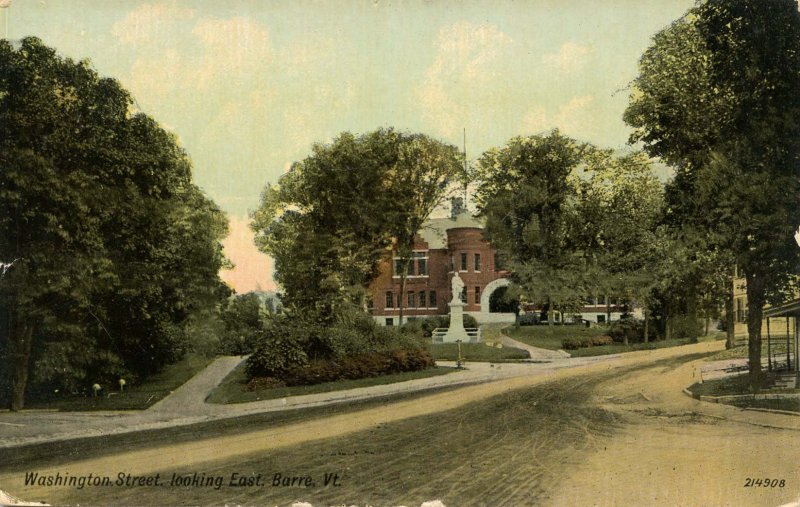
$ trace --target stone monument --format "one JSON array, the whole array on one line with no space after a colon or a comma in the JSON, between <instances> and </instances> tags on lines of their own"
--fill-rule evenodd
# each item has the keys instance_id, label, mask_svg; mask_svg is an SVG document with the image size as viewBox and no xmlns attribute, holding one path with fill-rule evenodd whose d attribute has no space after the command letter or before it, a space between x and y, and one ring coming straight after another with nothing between
<instances>
[{"instance_id":1,"label":"stone monument","mask_svg":"<svg viewBox=\"0 0 800 507\"><path fill-rule=\"evenodd\" d=\"M452 297L448 305L450 309L450 321L448 329L443 339L443 343L453 343L458 341L469 342L469 337L466 332L463 323L463 311L465 304L461 300L460 296L465 286L463 281L456 271L451 281Z\"/></svg>"}]
</instances>

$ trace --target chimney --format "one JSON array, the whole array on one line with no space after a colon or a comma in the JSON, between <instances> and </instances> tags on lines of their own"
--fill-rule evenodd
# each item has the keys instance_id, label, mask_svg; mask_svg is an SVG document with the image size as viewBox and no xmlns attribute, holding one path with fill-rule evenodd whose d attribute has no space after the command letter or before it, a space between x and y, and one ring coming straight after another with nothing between
<instances>
[{"instance_id":1,"label":"chimney","mask_svg":"<svg viewBox=\"0 0 800 507\"><path fill-rule=\"evenodd\" d=\"M466 210L463 199L459 197L452 197L451 200L451 214L450 218L454 220L458 217L457 216L467 211Z\"/></svg>"}]
</instances>

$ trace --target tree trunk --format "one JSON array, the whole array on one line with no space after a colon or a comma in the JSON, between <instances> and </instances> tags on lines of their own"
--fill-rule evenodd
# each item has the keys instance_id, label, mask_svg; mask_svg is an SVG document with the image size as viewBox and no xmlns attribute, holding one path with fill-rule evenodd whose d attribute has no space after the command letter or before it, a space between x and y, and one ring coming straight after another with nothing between
<instances>
[{"instance_id":1,"label":"tree trunk","mask_svg":"<svg viewBox=\"0 0 800 507\"><path fill-rule=\"evenodd\" d=\"M761 359L761 329L763 309L765 294L763 280L759 277L748 273L746 276L747 284L747 297L748 315L747 319L748 337L748 351L750 382L751 391L757 391L760 387L762 378Z\"/></svg>"},{"instance_id":2,"label":"tree trunk","mask_svg":"<svg viewBox=\"0 0 800 507\"><path fill-rule=\"evenodd\" d=\"M398 322L398 326L402 326L403 322L404 310L404 306L405 290L407 271L407 264L403 263L403 272L401 273L400 288L400 292L398 298L398 310L399 315Z\"/></svg>"},{"instance_id":3,"label":"tree trunk","mask_svg":"<svg viewBox=\"0 0 800 507\"><path fill-rule=\"evenodd\" d=\"M726 350L735 347L735 336L734 329L735 323L733 290L731 285L731 290L729 290L725 305L726 333Z\"/></svg>"},{"instance_id":4,"label":"tree trunk","mask_svg":"<svg viewBox=\"0 0 800 507\"><path fill-rule=\"evenodd\" d=\"M29 373L29 365L32 346L32 339L34 327L17 321L13 335L13 342L11 345L14 362L11 373L11 394L9 407L11 411L18 411L24 409L25 395Z\"/></svg>"},{"instance_id":5,"label":"tree trunk","mask_svg":"<svg viewBox=\"0 0 800 507\"><path fill-rule=\"evenodd\" d=\"M665 313L665 335L664 339L666 340L670 340L672 336L671 321L670 317L668 313Z\"/></svg>"},{"instance_id":6,"label":"tree trunk","mask_svg":"<svg viewBox=\"0 0 800 507\"><path fill-rule=\"evenodd\" d=\"M611 315L610 300L608 296L606 296L606 312L607 318L606 320L610 325L611 321Z\"/></svg>"},{"instance_id":7,"label":"tree trunk","mask_svg":"<svg viewBox=\"0 0 800 507\"><path fill-rule=\"evenodd\" d=\"M649 315L647 309L643 309L644 319L644 343L648 343L649 341Z\"/></svg>"},{"instance_id":8,"label":"tree trunk","mask_svg":"<svg viewBox=\"0 0 800 507\"><path fill-rule=\"evenodd\" d=\"M710 318L707 314L705 317L705 323L704 336L707 336L709 333Z\"/></svg>"}]
</instances>

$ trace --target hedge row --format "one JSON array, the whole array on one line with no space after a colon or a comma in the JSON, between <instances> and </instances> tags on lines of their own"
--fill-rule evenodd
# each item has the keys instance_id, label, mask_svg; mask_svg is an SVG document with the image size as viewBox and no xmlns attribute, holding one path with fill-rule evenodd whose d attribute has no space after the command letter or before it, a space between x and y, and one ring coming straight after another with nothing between
<instances>
[{"instance_id":1,"label":"hedge row","mask_svg":"<svg viewBox=\"0 0 800 507\"><path fill-rule=\"evenodd\" d=\"M410 371L419 371L435 366L435 361L428 351L423 349L411 348L369 353L329 360L311 360L307 366L290 369L282 374L280 379L269 377L254 377L247 385L246 390L252 390L268 387L310 385L348 379L356 379L379 376Z\"/></svg>"},{"instance_id":2,"label":"hedge row","mask_svg":"<svg viewBox=\"0 0 800 507\"><path fill-rule=\"evenodd\" d=\"M562 340L562 348L565 350L575 350L581 348L586 348L594 346L611 345L614 341L611 336L604 335L600 335L602 336L570 338L566 338Z\"/></svg>"}]
</instances>

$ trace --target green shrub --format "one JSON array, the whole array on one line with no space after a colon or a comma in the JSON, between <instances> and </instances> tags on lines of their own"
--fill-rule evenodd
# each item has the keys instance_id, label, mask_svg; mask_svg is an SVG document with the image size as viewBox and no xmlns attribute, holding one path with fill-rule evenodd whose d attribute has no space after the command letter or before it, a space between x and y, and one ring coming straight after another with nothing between
<instances>
[{"instance_id":1,"label":"green shrub","mask_svg":"<svg viewBox=\"0 0 800 507\"><path fill-rule=\"evenodd\" d=\"M262 302L256 293L249 293L231 297L219 314L224 325L224 331L221 337L219 348L221 353L231 355L242 355L254 352L258 347L263 333L268 326L269 315L262 310Z\"/></svg>"},{"instance_id":2,"label":"green shrub","mask_svg":"<svg viewBox=\"0 0 800 507\"><path fill-rule=\"evenodd\" d=\"M611 345L614 341L610 336L604 335L598 335L600 336L586 337L576 337L566 338L562 340L562 348L565 350L576 350L580 348L586 348L596 346Z\"/></svg>"},{"instance_id":3,"label":"green shrub","mask_svg":"<svg viewBox=\"0 0 800 507\"><path fill-rule=\"evenodd\" d=\"M450 320L449 314L442 316L419 317L409 321L400 328L404 333L411 334L421 332L421 336L425 338L430 338L434 330L438 328L448 328ZM465 314L463 317L463 324L465 328L477 328L479 324L473 316Z\"/></svg>"},{"instance_id":4,"label":"green shrub","mask_svg":"<svg viewBox=\"0 0 800 507\"><path fill-rule=\"evenodd\" d=\"M625 342L626 338L628 343L640 343L644 341L644 322L633 319L623 319L611 323L608 328L608 335L612 338L614 342L621 343Z\"/></svg>"},{"instance_id":5,"label":"green shrub","mask_svg":"<svg viewBox=\"0 0 800 507\"><path fill-rule=\"evenodd\" d=\"M703 324L701 320L688 315L678 315L680 316L671 317L669 321L671 328L671 338L695 338L704 334Z\"/></svg>"},{"instance_id":6,"label":"green shrub","mask_svg":"<svg viewBox=\"0 0 800 507\"><path fill-rule=\"evenodd\" d=\"M355 356L398 349L416 349L423 345L424 339L416 334L405 332L397 328L380 326L367 314L355 305L344 304L337 307L335 315L327 317L316 311L299 312L288 310L282 314L266 319L266 327L259 335L258 344L247 362L248 377L268 376L281 378L289 370L302 367L314 361L339 360Z\"/></svg>"},{"instance_id":7,"label":"green shrub","mask_svg":"<svg viewBox=\"0 0 800 507\"><path fill-rule=\"evenodd\" d=\"M599 336L595 336L590 338L590 346L597 346L610 345L613 343L613 339L607 335L603 335Z\"/></svg>"},{"instance_id":8,"label":"green shrub","mask_svg":"<svg viewBox=\"0 0 800 507\"><path fill-rule=\"evenodd\" d=\"M411 348L369 353L335 359L310 361L307 366L294 368L285 372L279 379L289 386L308 385L341 380L366 378L410 371L420 371L436 365L433 358L426 350L419 348Z\"/></svg>"},{"instance_id":9,"label":"green shrub","mask_svg":"<svg viewBox=\"0 0 800 507\"><path fill-rule=\"evenodd\" d=\"M562 341L562 348L565 350L576 350L580 348L584 348L589 346L587 341L580 338L563 338Z\"/></svg>"},{"instance_id":10,"label":"green shrub","mask_svg":"<svg viewBox=\"0 0 800 507\"><path fill-rule=\"evenodd\" d=\"M249 377L279 377L288 370L308 365L308 356L306 352L306 344L303 339L303 326L296 326L291 324L288 317L280 317L272 320L262 334L256 349L248 358L246 364L246 369Z\"/></svg>"},{"instance_id":11,"label":"green shrub","mask_svg":"<svg viewBox=\"0 0 800 507\"><path fill-rule=\"evenodd\" d=\"M529 313L524 313L519 315L518 322L520 326L526 326L535 325L539 323L539 315L534 312Z\"/></svg>"}]
</instances>

